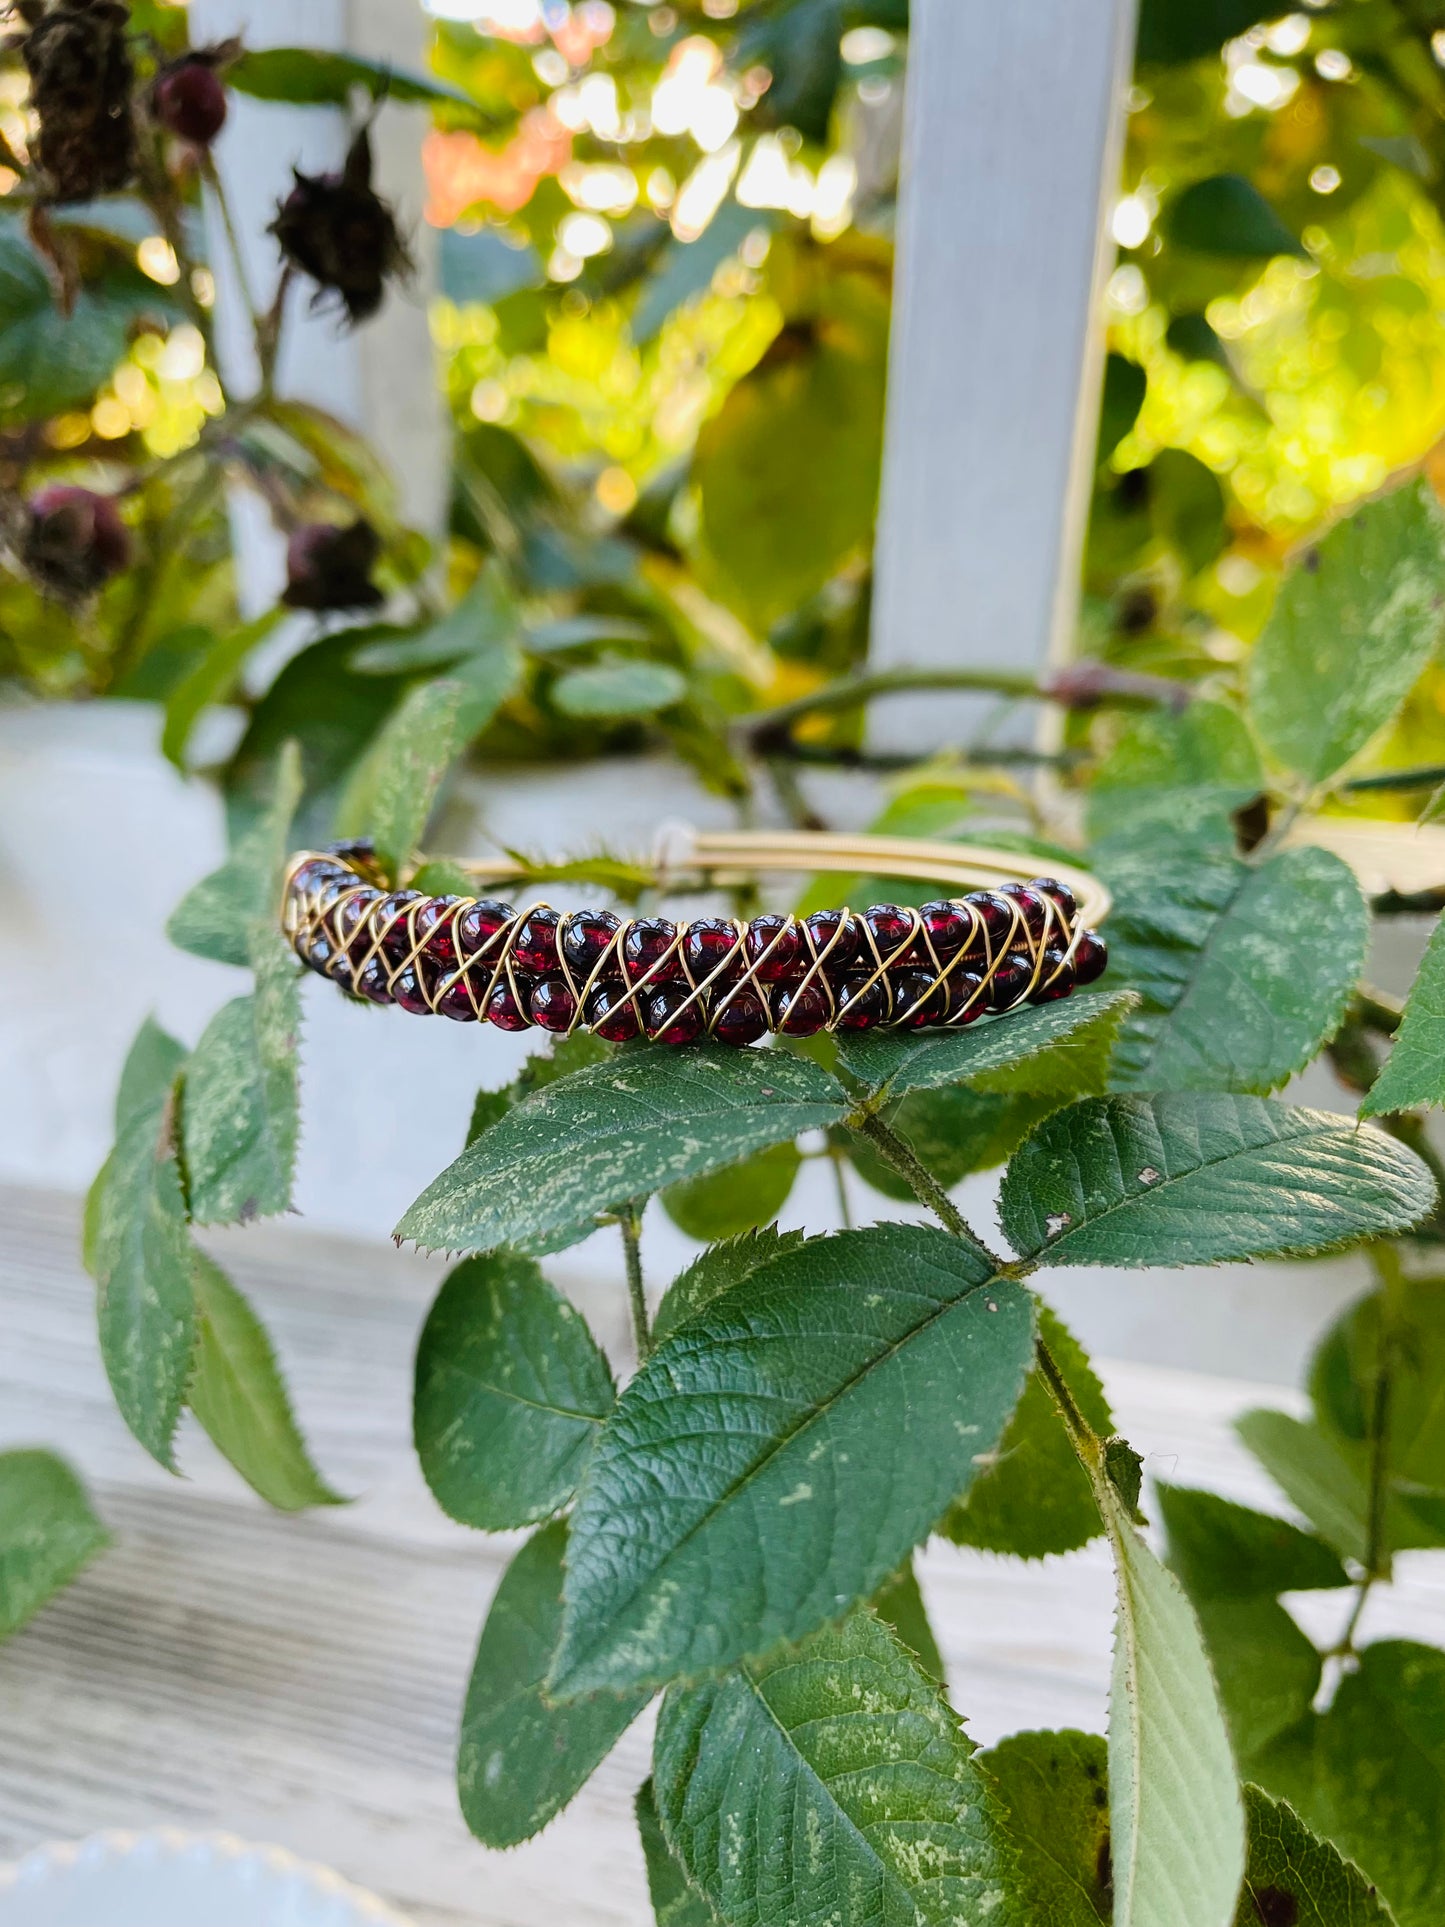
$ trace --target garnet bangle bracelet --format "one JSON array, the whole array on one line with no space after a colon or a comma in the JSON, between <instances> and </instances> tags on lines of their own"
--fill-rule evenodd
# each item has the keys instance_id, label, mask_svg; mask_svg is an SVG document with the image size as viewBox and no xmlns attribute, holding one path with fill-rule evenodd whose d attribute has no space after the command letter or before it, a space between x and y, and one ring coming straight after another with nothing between
<instances>
[{"instance_id":1,"label":"garnet bangle bracelet","mask_svg":"<svg viewBox=\"0 0 1445 1927\"><path fill-rule=\"evenodd\" d=\"M369 845L355 842L293 856L286 871L282 917L284 932L304 964L367 1001L516 1031L532 1025L566 1035L581 1026L614 1043L642 1036L676 1046L708 1036L737 1046L756 1042L771 1030L795 1037L836 1029L961 1027L981 1015L1056 1000L1103 974L1107 948L1093 928L1108 913L1109 895L1091 875L1068 866L1030 881L1014 857L958 844L827 833L688 833L686 847L658 859L658 887L677 887L684 874L718 884L759 871L880 873L978 888L911 907L888 904L736 919L621 918L607 911L557 911L540 902L519 911L503 901L386 889ZM519 873L490 867L481 873L493 882Z\"/></svg>"}]
</instances>

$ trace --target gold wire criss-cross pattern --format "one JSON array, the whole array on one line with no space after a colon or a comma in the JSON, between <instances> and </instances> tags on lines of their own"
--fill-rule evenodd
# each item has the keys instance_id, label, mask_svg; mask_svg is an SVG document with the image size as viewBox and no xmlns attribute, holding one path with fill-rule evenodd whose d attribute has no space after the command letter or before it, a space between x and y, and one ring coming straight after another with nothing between
<instances>
[{"instance_id":1,"label":"gold wire criss-cross pattern","mask_svg":"<svg viewBox=\"0 0 1445 1927\"><path fill-rule=\"evenodd\" d=\"M595 991L608 990L605 1020L615 1034L625 1035L631 1018L641 1034L714 1035L727 1012L751 995L769 1029L787 1029L788 1013L807 1009L807 992L815 990L827 1014L806 1028L831 1030L878 985L884 996L877 1027L924 1023L930 1028L963 1026L989 1007L998 1013L1035 1000L1071 972L1081 943L1109 910L1108 895L1094 877L1068 866L1053 866L1077 903L1073 918L1047 890L1034 892L1043 920L1031 931L1019 900L1006 895L1010 927L991 933L979 906L963 894L948 899L969 926L950 956L940 956L924 917L913 907L897 907L905 926L894 943L881 943L873 922L843 907L814 918L780 917L762 945L750 945L748 920L706 918L709 933L732 930L736 941L702 972L688 956L689 920L678 921L658 952L635 977L623 963L628 933L641 924L656 933L658 919L617 919L585 973L568 960L567 932L581 918L595 931L606 925L591 911L553 912L545 901L512 910L472 948L462 941L463 918L482 899L387 892L365 845L324 853L300 852L287 867L282 926L303 962L351 987L370 985L409 1009L485 1021L497 989L506 986L520 1024L530 1023L529 996L538 974L517 964L517 938L538 915L553 938L544 975L564 987L568 1022L545 1026L565 1034L588 1025L587 1009ZM898 839L779 833L692 836L683 854L658 859L658 882L664 886L688 868L717 883L729 872L872 868L951 883L1021 881L1026 874L1011 857L978 848ZM645 999L663 986L687 990L661 1023L649 1024ZM1007 958L1022 958L1029 968L1005 1003L996 1001L996 982ZM829 963L840 956L847 969L847 1005ZM907 1003L899 998L897 971L912 973ZM779 1016L774 1001L785 987L788 1007ZM974 980L960 998L955 985L965 976ZM785 980L774 966L786 958Z\"/></svg>"}]
</instances>

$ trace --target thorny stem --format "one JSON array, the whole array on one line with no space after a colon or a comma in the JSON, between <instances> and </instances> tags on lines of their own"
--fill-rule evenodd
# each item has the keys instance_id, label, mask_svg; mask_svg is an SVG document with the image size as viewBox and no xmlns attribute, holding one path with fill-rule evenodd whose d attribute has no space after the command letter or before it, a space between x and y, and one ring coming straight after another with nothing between
<instances>
[{"instance_id":1,"label":"thorny stem","mask_svg":"<svg viewBox=\"0 0 1445 1927\"><path fill-rule=\"evenodd\" d=\"M882 1158L903 1178L919 1201L934 1212L946 1230L967 1244L997 1270L1005 1269L1002 1263L976 1235L943 1189L926 1169L909 1146L875 1113L860 1110L854 1112L847 1121L849 1128L872 1144Z\"/></svg>"},{"instance_id":2,"label":"thorny stem","mask_svg":"<svg viewBox=\"0 0 1445 1927\"><path fill-rule=\"evenodd\" d=\"M652 1351L652 1339L641 1264L640 1241L640 1209L634 1204L619 1211L618 1218L623 1243L634 1339L639 1365L645 1363Z\"/></svg>"},{"instance_id":3,"label":"thorny stem","mask_svg":"<svg viewBox=\"0 0 1445 1927\"><path fill-rule=\"evenodd\" d=\"M203 178L214 199L233 264L239 290L251 324L259 364L264 365L262 333L262 319L255 301L238 232L223 181L211 155L207 152L202 163Z\"/></svg>"},{"instance_id":4,"label":"thorny stem","mask_svg":"<svg viewBox=\"0 0 1445 1927\"><path fill-rule=\"evenodd\" d=\"M832 1165L841 1221L844 1229L852 1230L853 1223L846 1182L844 1155L830 1140L826 1154Z\"/></svg>"},{"instance_id":5,"label":"thorny stem","mask_svg":"<svg viewBox=\"0 0 1445 1927\"><path fill-rule=\"evenodd\" d=\"M1057 1405L1077 1455L1091 1475L1101 1472L1104 1461L1104 1444L1079 1407L1059 1365L1043 1337L1038 1336L1035 1348L1038 1368Z\"/></svg>"}]
</instances>

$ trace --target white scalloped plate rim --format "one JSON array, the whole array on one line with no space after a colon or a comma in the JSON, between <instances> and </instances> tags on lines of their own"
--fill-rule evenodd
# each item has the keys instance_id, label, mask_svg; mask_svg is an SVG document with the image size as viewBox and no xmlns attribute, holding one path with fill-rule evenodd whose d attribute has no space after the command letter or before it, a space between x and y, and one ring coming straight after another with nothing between
<instances>
[{"instance_id":1,"label":"white scalloped plate rim","mask_svg":"<svg viewBox=\"0 0 1445 1927\"><path fill-rule=\"evenodd\" d=\"M161 1860L201 1854L228 1865L251 1864L279 1880L299 1881L320 1899L343 1903L352 1910L359 1927L414 1927L412 1923L385 1902L321 1864L305 1860L285 1848L251 1843L224 1832L194 1832L166 1827L141 1830L108 1829L72 1842L48 1842L7 1863L0 1864L0 1899L23 1886L37 1886L80 1865L93 1866L153 1853Z\"/></svg>"}]
</instances>

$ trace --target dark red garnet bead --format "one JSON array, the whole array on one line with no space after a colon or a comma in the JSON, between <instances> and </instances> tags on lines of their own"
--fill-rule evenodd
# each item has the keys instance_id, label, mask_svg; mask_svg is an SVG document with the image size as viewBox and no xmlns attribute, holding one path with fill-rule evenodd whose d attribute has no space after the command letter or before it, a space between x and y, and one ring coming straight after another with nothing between
<instances>
[{"instance_id":1,"label":"dark red garnet bead","mask_svg":"<svg viewBox=\"0 0 1445 1927\"><path fill-rule=\"evenodd\" d=\"M298 894L314 891L321 883L330 881L347 873L333 859L325 857L315 857L300 865L292 877L290 888Z\"/></svg>"},{"instance_id":2,"label":"dark red garnet bead","mask_svg":"<svg viewBox=\"0 0 1445 1927\"><path fill-rule=\"evenodd\" d=\"M1067 953L1062 945L1052 944L1045 947L1042 953L1038 984L1030 994L1029 1001L1035 1004L1042 1004L1060 1000L1070 995L1075 986L1075 975L1072 963L1065 960Z\"/></svg>"},{"instance_id":3,"label":"dark red garnet bead","mask_svg":"<svg viewBox=\"0 0 1445 1927\"><path fill-rule=\"evenodd\" d=\"M357 974L355 988L358 994L379 1005L389 1005L392 1001L386 969L380 956L373 956Z\"/></svg>"},{"instance_id":4,"label":"dark red garnet bead","mask_svg":"<svg viewBox=\"0 0 1445 1927\"><path fill-rule=\"evenodd\" d=\"M567 917L561 940L563 959L576 978L585 981L606 953L620 927L620 920L610 912L580 912Z\"/></svg>"},{"instance_id":5,"label":"dark red garnet bead","mask_svg":"<svg viewBox=\"0 0 1445 1927\"><path fill-rule=\"evenodd\" d=\"M948 994L931 972L919 968L892 973L893 1018L903 1028L921 1028L943 1017L948 1009Z\"/></svg>"},{"instance_id":6,"label":"dark red garnet bead","mask_svg":"<svg viewBox=\"0 0 1445 1927\"><path fill-rule=\"evenodd\" d=\"M770 1028L767 1013L757 993L749 988L742 988L735 993L718 1012L713 1027L713 1035L722 1043L740 1046L752 1044L766 1035Z\"/></svg>"},{"instance_id":7,"label":"dark red garnet bead","mask_svg":"<svg viewBox=\"0 0 1445 1927\"><path fill-rule=\"evenodd\" d=\"M1012 900L1016 906L1030 935L1035 938L1042 936L1049 914L1045 900L1041 894L1031 886L1020 883L1011 883L1004 886L999 894Z\"/></svg>"},{"instance_id":8,"label":"dark red garnet bead","mask_svg":"<svg viewBox=\"0 0 1445 1927\"><path fill-rule=\"evenodd\" d=\"M812 955L822 961L822 968L831 983L837 983L846 969L856 958L862 939L861 929L856 918L840 910L828 910L811 913L803 922Z\"/></svg>"},{"instance_id":9,"label":"dark red garnet bead","mask_svg":"<svg viewBox=\"0 0 1445 1927\"><path fill-rule=\"evenodd\" d=\"M442 991L436 1006L438 1013L456 1021L468 1022L476 1020L477 1014L466 981L459 977Z\"/></svg>"},{"instance_id":10,"label":"dark red garnet bead","mask_svg":"<svg viewBox=\"0 0 1445 1927\"><path fill-rule=\"evenodd\" d=\"M427 899L413 915L413 931L422 940L425 956L445 973L455 968L457 961L454 920L458 906L463 900L454 895Z\"/></svg>"},{"instance_id":11,"label":"dark red garnet bead","mask_svg":"<svg viewBox=\"0 0 1445 1927\"><path fill-rule=\"evenodd\" d=\"M668 958L667 963L660 963L674 943L677 933L675 924L664 918L645 918L632 921L625 932L622 944L623 965L628 977L634 982L647 978L654 983L677 975L675 958ZM650 975L659 964L655 975Z\"/></svg>"},{"instance_id":12,"label":"dark red garnet bead","mask_svg":"<svg viewBox=\"0 0 1445 1927\"><path fill-rule=\"evenodd\" d=\"M408 965L397 974L392 986L392 995L395 1002L402 1008L412 1014L424 1015L430 1013L431 1007L420 972L422 966Z\"/></svg>"},{"instance_id":13,"label":"dark red garnet bead","mask_svg":"<svg viewBox=\"0 0 1445 1927\"><path fill-rule=\"evenodd\" d=\"M560 919L558 913L545 907L528 911L512 937L511 957L519 969L535 975L555 974L559 967L558 930Z\"/></svg>"},{"instance_id":14,"label":"dark red garnet bead","mask_svg":"<svg viewBox=\"0 0 1445 1927\"><path fill-rule=\"evenodd\" d=\"M377 906L374 915L376 928L385 930L381 947L386 956L394 963L404 962L412 953L415 947L409 912L412 906L422 901L420 893L410 890L402 890L388 895Z\"/></svg>"},{"instance_id":15,"label":"dark red garnet bead","mask_svg":"<svg viewBox=\"0 0 1445 1927\"><path fill-rule=\"evenodd\" d=\"M651 992L645 999L647 1030L652 1040L669 1045L681 1045L693 1042L700 1036L704 1026L704 1016L700 999L695 996L686 984L668 983Z\"/></svg>"},{"instance_id":16,"label":"dark red garnet bead","mask_svg":"<svg viewBox=\"0 0 1445 1927\"><path fill-rule=\"evenodd\" d=\"M1108 950L1104 939L1091 930L1085 929L1080 933L1073 959L1075 980L1081 986L1093 983L1104 974L1108 963Z\"/></svg>"},{"instance_id":17,"label":"dark red garnet bead","mask_svg":"<svg viewBox=\"0 0 1445 1927\"><path fill-rule=\"evenodd\" d=\"M1000 961L989 983L987 995L989 1011L996 1012L1010 1008L1022 995L1034 974L1033 962L1026 954L1012 951Z\"/></svg>"},{"instance_id":18,"label":"dark red garnet bead","mask_svg":"<svg viewBox=\"0 0 1445 1927\"><path fill-rule=\"evenodd\" d=\"M299 953L310 968L322 974L329 974L329 970L335 954L334 947L324 934L317 934L310 938L304 950Z\"/></svg>"},{"instance_id":19,"label":"dark red garnet bead","mask_svg":"<svg viewBox=\"0 0 1445 1927\"><path fill-rule=\"evenodd\" d=\"M1077 914L1077 900L1071 888L1060 880L1050 877L1041 877L1033 880L1030 888L1051 897L1070 924Z\"/></svg>"},{"instance_id":20,"label":"dark red garnet bead","mask_svg":"<svg viewBox=\"0 0 1445 1927\"><path fill-rule=\"evenodd\" d=\"M586 1021L594 1033L605 1041L616 1043L627 1042L639 1035L640 1023L635 1004L627 1000L627 988L619 981L599 984L589 993L584 1008Z\"/></svg>"},{"instance_id":21,"label":"dark red garnet bead","mask_svg":"<svg viewBox=\"0 0 1445 1927\"><path fill-rule=\"evenodd\" d=\"M532 1023L550 1032L565 1033L572 1025L577 1013L577 999L567 982L559 976L540 980L531 991L528 1007Z\"/></svg>"},{"instance_id":22,"label":"dark red garnet bead","mask_svg":"<svg viewBox=\"0 0 1445 1927\"><path fill-rule=\"evenodd\" d=\"M994 892L970 893L968 900L981 919L991 952L995 954L1000 943L1009 937L1016 924L1013 906L1006 897Z\"/></svg>"},{"instance_id":23,"label":"dark red garnet bead","mask_svg":"<svg viewBox=\"0 0 1445 1927\"><path fill-rule=\"evenodd\" d=\"M780 982L795 973L802 949L802 942L797 925L791 917L775 913L765 913L751 920L747 929L745 941L746 956L757 981L768 983Z\"/></svg>"},{"instance_id":24,"label":"dark red garnet bead","mask_svg":"<svg viewBox=\"0 0 1445 1927\"><path fill-rule=\"evenodd\" d=\"M771 1002L775 1027L785 1035L799 1037L814 1035L825 1027L831 1014L828 996L822 987L815 982L804 985L778 985L772 993Z\"/></svg>"},{"instance_id":25,"label":"dark red garnet bead","mask_svg":"<svg viewBox=\"0 0 1445 1927\"><path fill-rule=\"evenodd\" d=\"M986 1006L984 997L979 994L983 980L980 973L972 971L957 971L947 980L948 1006L948 1017L958 1027L973 1021L982 1014Z\"/></svg>"},{"instance_id":26,"label":"dark red garnet bead","mask_svg":"<svg viewBox=\"0 0 1445 1927\"><path fill-rule=\"evenodd\" d=\"M873 1028L885 1020L889 1013L889 995L887 985L881 977L870 980L867 973L860 972L844 980L838 994L839 1012L837 1023L839 1028L857 1030Z\"/></svg>"},{"instance_id":27,"label":"dark red garnet bead","mask_svg":"<svg viewBox=\"0 0 1445 1927\"><path fill-rule=\"evenodd\" d=\"M940 963L946 962L964 948L974 928L973 920L959 904L946 900L936 900L922 905L919 913L926 934Z\"/></svg>"},{"instance_id":28,"label":"dark red garnet bead","mask_svg":"<svg viewBox=\"0 0 1445 1927\"><path fill-rule=\"evenodd\" d=\"M742 960L738 930L729 920L708 918L696 920L688 925L682 942L682 955L686 969L695 984L710 978L716 985L725 985L737 977Z\"/></svg>"},{"instance_id":29,"label":"dark red garnet bead","mask_svg":"<svg viewBox=\"0 0 1445 1927\"><path fill-rule=\"evenodd\" d=\"M462 956L469 959L474 957L514 920L516 913L512 906L495 900L483 899L472 903L457 917L456 928Z\"/></svg>"},{"instance_id":30,"label":"dark red garnet bead","mask_svg":"<svg viewBox=\"0 0 1445 1927\"><path fill-rule=\"evenodd\" d=\"M914 936L914 919L909 911L898 905L872 905L864 914L863 921L877 950L878 962L887 965L898 965L917 961L918 953Z\"/></svg>"},{"instance_id":31,"label":"dark red garnet bead","mask_svg":"<svg viewBox=\"0 0 1445 1927\"><path fill-rule=\"evenodd\" d=\"M376 903L380 901L381 893L373 889L365 889L356 892L340 903L332 919L340 938L354 962L359 962L370 948L373 938L373 930L369 920L369 914Z\"/></svg>"},{"instance_id":32,"label":"dark red garnet bead","mask_svg":"<svg viewBox=\"0 0 1445 1927\"><path fill-rule=\"evenodd\" d=\"M512 985L504 976L493 989L487 1004L487 1020L499 1029L515 1032L529 1027L531 1021L526 1011L531 985L524 979L519 981L515 994Z\"/></svg>"}]
</instances>

